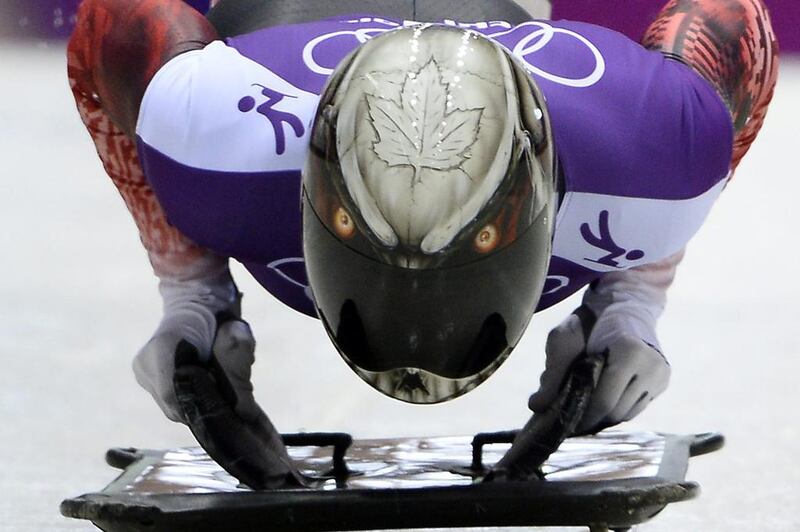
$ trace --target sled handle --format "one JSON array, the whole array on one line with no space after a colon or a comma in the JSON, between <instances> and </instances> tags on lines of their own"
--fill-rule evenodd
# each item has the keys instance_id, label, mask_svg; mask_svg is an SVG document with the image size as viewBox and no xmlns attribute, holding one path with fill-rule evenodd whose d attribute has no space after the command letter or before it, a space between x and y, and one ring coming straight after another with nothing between
<instances>
[{"instance_id":1,"label":"sled handle","mask_svg":"<svg viewBox=\"0 0 800 532\"><path fill-rule=\"evenodd\" d=\"M291 447L311 446L316 447L333 447L333 474L338 478L344 477L348 476L350 472L346 464L345 456L347 451L352 444L353 440L352 436L348 433L334 432L309 432L307 433L293 433L281 435L284 445Z\"/></svg>"},{"instance_id":2,"label":"sled handle","mask_svg":"<svg viewBox=\"0 0 800 532\"><path fill-rule=\"evenodd\" d=\"M690 443L690 456L694 457L720 450L724 445L725 441L724 435L714 432L695 434Z\"/></svg>"},{"instance_id":3,"label":"sled handle","mask_svg":"<svg viewBox=\"0 0 800 532\"><path fill-rule=\"evenodd\" d=\"M493 432L479 433L474 436L472 442L472 462L469 469L477 472L483 471L484 467L482 456L483 447L486 445L497 444L512 444L519 431L520 430L510 430Z\"/></svg>"},{"instance_id":4,"label":"sled handle","mask_svg":"<svg viewBox=\"0 0 800 532\"><path fill-rule=\"evenodd\" d=\"M140 459L144 456L142 452L135 448L111 448L106 452L105 459L107 464L117 469L123 470L133 463Z\"/></svg>"}]
</instances>

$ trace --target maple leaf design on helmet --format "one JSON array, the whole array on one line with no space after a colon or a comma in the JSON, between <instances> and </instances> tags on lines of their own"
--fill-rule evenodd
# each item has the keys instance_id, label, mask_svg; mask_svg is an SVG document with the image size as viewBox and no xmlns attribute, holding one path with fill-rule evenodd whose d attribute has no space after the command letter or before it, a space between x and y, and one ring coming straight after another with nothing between
<instances>
[{"instance_id":1,"label":"maple leaf design on helmet","mask_svg":"<svg viewBox=\"0 0 800 532\"><path fill-rule=\"evenodd\" d=\"M448 111L448 107L452 107L450 92L435 61L431 58L418 72L409 74L403 82L399 102L370 94L366 95L371 123L379 138L373 144L374 153L389 166L411 166L414 171L414 182L421 182L420 169L425 168L440 171L456 170L469 157L468 150L476 142L483 109L455 109Z\"/></svg>"}]
</instances>

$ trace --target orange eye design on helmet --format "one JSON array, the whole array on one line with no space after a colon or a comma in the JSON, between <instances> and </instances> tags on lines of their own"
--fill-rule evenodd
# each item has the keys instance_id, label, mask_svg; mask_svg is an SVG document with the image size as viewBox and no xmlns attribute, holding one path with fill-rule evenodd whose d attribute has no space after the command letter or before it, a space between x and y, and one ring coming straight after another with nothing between
<instances>
[{"instance_id":1,"label":"orange eye design on helmet","mask_svg":"<svg viewBox=\"0 0 800 532\"><path fill-rule=\"evenodd\" d=\"M339 237L343 239L349 239L355 234L355 224L350 214L343 208L339 207L334 213L332 226Z\"/></svg>"},{"instance_id":2,"label":"orange eye design on helmet","mask_svg":"<svg viewBox=\"0 0 800 532\"><path fill-rule=\"evenodd\" d=\"M490 252L496 248L500 241L500 232L494 224L488 224L481 228L475 237L473 244L476 251L483 254Z\"/></svg>"}]
</instances>

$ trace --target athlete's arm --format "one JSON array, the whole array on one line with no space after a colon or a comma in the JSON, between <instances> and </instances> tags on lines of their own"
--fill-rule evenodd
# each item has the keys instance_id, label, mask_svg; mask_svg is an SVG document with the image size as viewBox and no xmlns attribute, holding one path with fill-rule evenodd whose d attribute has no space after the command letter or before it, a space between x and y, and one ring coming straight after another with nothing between
<instances>
[{"instance_id":1,"label":"athlete's arm","mask_svg":"<svg viewBox=\"0 0 800 532\"><path fill-rule=\"evenodd\" d=\"M713 85L730 110L735 132L734 149L731 168L735 168L752 143L761 127L774 91L778 68L778 48L767 10L762 0L670 0L645 33L642 44L647 48L659 51L690 66Z\"/></svg>"},{"instance_id":2,"label":"athlete's arm","mask_svg":"<svg viewBox=\"0 0 800 532\"><path fill-rule=\"evenodd\" d=\"M77 23L68 47L68 75L79 113L91 136L107 173L119 190L133 216L154 269L161 282L159 287L164 303L164 315L153 337L139 352L133 364L137 381L151 394L168 418L189 424L203 446L233 474L254 487L282 486L288 474L294 480L292 465L276 431L255 401L250 376L255 346L249 326L240 318L239 295L228 270L227 259L195 244L170 223L143 172L134 138L135 128L144 93L155 73L169 60L182 53L201 48L217 37L212 27L197 12L179 0L85 0L79 10ZM229 383L223 398L215 387L224 380ZM214 368L216 381L210 381L208 363ZM180 376L183 388L180 398L176 384ZM215 409L210 417L204 415L209 405ZM206 426L204 420L213 418L215 422Z\"/></svg>"},{"instance_id":3,"label":"athlete's arm","mask_svg":"<svg viewBox=\"0 0 800 532\"><path fill-rule=\"evenodd\" d=\"M582 305L549 334L546 343L546 371L542 374L540 389L529 399L529 407L536 412L545 412L556 399L566 375L575 359L585 352L606 354L606 363L590 403L578 428L578 433L593 432L633 418L666 389L670 374L670 367L660 348L656 332L656 323L666 304L666 292L674 280L677 268L685 254L682 250L657 262L623 271L607 273L585 290Z\"/></svg>"},{"instance_id":4,"label":"athlete's arm","mask_svg":"<svg viewBox=\"0 0 800 532\"><path fill-rule=\"evenodd\" d=\"M80 6L76 28L68 50L71 63L81 65L79 71L69 73L74 80L73 90L78 90L99 101L104 111L128 136L133 137L141 101L148 84L160 67L179 54L201 48L218 38L216 31L202 15L181 0L85 0Z\"/></svg>"}]
</instances>

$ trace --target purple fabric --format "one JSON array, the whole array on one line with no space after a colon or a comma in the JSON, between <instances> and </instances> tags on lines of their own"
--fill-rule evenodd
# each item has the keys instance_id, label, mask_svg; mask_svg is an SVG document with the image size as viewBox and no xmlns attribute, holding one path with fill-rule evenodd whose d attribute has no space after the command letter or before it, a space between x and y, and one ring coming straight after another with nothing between
<instances>
[{"instance_id":1,"label":"purple fabric","mask_svg":"<svg viewBox=\"0 0 800 532\"><path fill-rule=\"evenodd\" d=\"M796 0L765 0L767 6L770 11L771 19L778 38L780 48L783 53L800 53L800 3Z\"/></svg>"},{"instance_id":2,"label":"purple fabric","mask_svg":"<svg viewBox=\"0 0 800 532\"><path fill-rule=\"evenodd\" d=\"M708 83L682 64L664 58L661 54L644 50L639 45L615 32L589 24L561 21L551 26L581 35L595 46L604 59L605 70L599 81L588 87L573 87L546 78L534 71L534 76L547 100L557 150L570 191L659 199L687 199L703 193L727 175L732 150L733 132L728 112L722 101ZM588 76L599 64L589 47L570 33L555 33L547 44L536 51L536 39L526 46L534 52L520 56L541 72L557 75L568 80L579 80ZM496 39L513 50L522 42L518 30Z\"/></svg>"},{"instance_id":3,"label":"purple fabric","mask_svg":"<svg viewBox=\"0 0 800 532\"><path fill-rule=\"evenodd\" d=\"M665 4L667 0L643 0L610 2L606 0L552 0L552 20L564 19L592 23L618 31L637 41L641 38L645 30Z\"/></svg>"},{"instance_id":4,"label":"purple fabric","mask_svg":"<svg viewBox=\"0 0 800 532\"><path fill-rule=\"evenodd\" d=\"M661 8L665 5L666 0L609 1L605 0L553 0L552 18L556 20L563 19L588 22L620 31L631 38L638 41ZM796 0L764 0L771 14L772 23L777 35L782 52L800 52L800 3Z\"/></svg>"},{"instance_id":5,"label":"purple fabric","mask_svg":"<svg viewBox=\"0 0 800 532\"><path fill-rule=\"evenodd\" d=\"M227 44L236 49L243 55L259 63L300 89L319 95L328 77L303 66L303 50L312 39L323 34L343 32L344 34L331 37L315 48L312 57L320 66L332 69L351 51L359 44L357 30L362 27L375 27L375 24L367 25L344 25L338 20L359 16L353 15L330 20L325 20L312 23L273 27L228 39ZM276 49L280 49L280 53L275 53Z\"/></svg>"},{"instance_id":6,"label":"purple fabric","mask_svg":"<svg viewBox=\"0 0 800 532\"><path fill-rule=\"evenodd\" d=\"M484 30L528 62L548 102L557 150L564 166L568 191L662 199L688 199L706 191L726 175L730 159L732 130L728 114L719 98L701 78L682 65L646 51L619 33L587 24L565 22L530 26L504 32L496 27ZM242 261L265 288L293 308L314 316L301 261L300 171L250 173L210 171L188 167L163 155L139 139L140 157L146 174L172 223L199 244ZM333 20L315 23L267 29L230 40L229 44L296 86L318 94L328 77L303 62L303 48L318 35L341 32L314 50L314 64L332 67L358 44L357 32L376 27L378 22L344 25ZM601 274L555 257L539 309L555 304ZM599 72L603 73L581 87L574 84Z\"/></svg>"},{"instance_id":7,"label":"purple fabric","mask_svg":"<svg viewBox=\"0 0 800 532\"><path fill-rule=\"evenodd\" d=\"M308 286L307 276L304 263L295 261L281 264L267 264L247 262L243 263L255 280L280 301L295 310L314 318L318 317Z\"/></svg>"},{"instance_id":8,"label":"purple fabric","mask_svg":"<svg viewBox=\"0 0 800 532\"><path fill-rule=\"evenodd\" d=\"M549 267L548 274L536 312L541 311L560 302L601 276L600 272L590 270L563 258L552 256Z\"/></svg>"},{"instance_id":9,"label":"purple fabric","mask_svg":"<svg viewBox=\"0 0 800 532\"><path fill-rule=\"evenodd\" d=\"M63 39L69 37L75 26L77 10L81 0L0 0L0 36L54 39ZM210 5L210 0L183 0L202 13L206 13Z\"/></svg>"},{"instance_id":10,"label":"purple fabric","mask_svg":"<svg viewBox=\"0 0 800 532\"><path fill-rule=\"evenodd\" d=\"M170 222L195 242L222 255L233 257L242 262L260 284L281 301L298 311L316 318L316 311L308 293L304 263L299 260L302 256L300 205L300 173L296 171L249 173L222 172L196 169L179 163L161 153L138 138L138 150L143 169Z\"/></svg>"},{"instance_id":11,"label":"purple fabric","mask_svg":"<svg viewBox=\"0 0 800 532\"><path fill-rule=\"evenodd\" d=\"M732 130L727 110L712 88L690 69L657 53L644 50L639 45L615 32L593 25L563 21L543 26L534 39L529 38L539 27L518 27L495 38L546 75L533 74L547 98L560 159L565 169L570 190L626 196L663 199L687 199L703 193L727 175L732 147ZM344 24L334 19L312 23L269 28L229 40L228 44L301 89L319 94L328 76L313 71L303 60L304 47L321 35L334 35L315 46L312 54L316 65L332 68L359 44L359 36L378 33L369 29L392 28L377 22ZM597 47L605 62L605 71L601 79L591 86L578 88L551 79L564 78L569 82L586 78L599 66L591 48L571 32L580 34ZM502 27L479 30L486 34L501 33Z\"/></svg>"},{"instance_id":12,"label":"purple fabric","mask_svg":"<svg viewBox=\"0 0 800 532\"><path fill-rule=\"evenodd\" d=\"M194 8L198 11L204 14L209 10L211 0L184 0L184 2L188 4Z\"/></svg>"},{"instance_id":13,"label":"purple fabric","mask_svg":"<svg viewBox=\"0 0 800 532\"><path fill-rule=\"evenodd\" d=\"M302 256L300 209L300 171L262 172L258 173L226 172L192 168L171 159L138 138L138 150L143 169L170 222L195 242L220 254L234 257L244 262L268 263L277 259Z\"/></svg>"},{"instance_id":14,"label":"purple fabric","mask_svg":"<svg viewBox=\"0 0 800 532\"><path fill-rule=\"evenodd\" d=\"M75 25L77 8L81 0L11 0L4 3L0 10L0 36L11 36L15 37L63 39L70 35Z\"/></svg>"}]
</instances>

